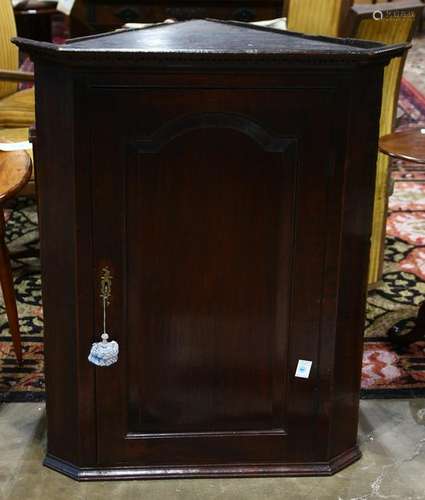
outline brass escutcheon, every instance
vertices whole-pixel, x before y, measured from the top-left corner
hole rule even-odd
[[[102,300],[104,300],[107,305],[111,304],[110,303],[111,292],[112,280],[112,275],[110,270],[108,267],[104,267],[101,271],[100,278],[100,296]]]

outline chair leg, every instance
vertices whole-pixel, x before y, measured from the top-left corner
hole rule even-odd
[[[14,289],[13,279],[8,250],[5,241],[5,226],[3,209],[0,209],[0,282],[3,294],[10,331],[17,360],[19,364],[22,364],[22,352],[18,318],[15,294]]]

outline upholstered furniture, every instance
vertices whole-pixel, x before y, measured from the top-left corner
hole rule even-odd
[[[0,98],[0,128],[11,128],[29,126],[35,122],[34,99],[34,87],[18,91]],[[7,75],[0,70],[0,80]],[[20,75],[19,78],[24,80],[24,76]]]
[[[18,49],[10,41],[12,37],[16,36],[16,27],[13,10],[10,0],[0,0],[0,23],[1,27],[0,32],[0,128],[19,127],[28,127],[33,124],[35,120],[34,107],[34,92],[33,88],[22,90],[18,90],[17,84],[21,81],[33,81],[33,73],[19,71],[19,60]]]
[[[19,56],[17,47],[11,43],[11,38],[16,36],[16,27],[14,15],[10,0],[0,0],[0,22],[1,26],[0,33],[0,136],[14,142],[28,141],[29,127],[35,123],[35,110],[34,87],[18,91],[18,82],[33,82],[34,78],[33,73],[19,70]],[[34,174],[21,194],[26,195],[33,195],[35,191]]]
[[[77,479],[331,474],[360,457],[356,443],[368,256],[383,70],[390,57],[403,55],[406,47],[311,37],[241,23],[194,20],[76,40],[60,46],[21,40],[16,42],[33,56],[37,78],[37,162],[47,373],[48,451],[45,465]],[[103,331],[119,346],[118,362],[105,367],[96,364],[115,361],[100,356]],[[105,352],[110,354],[116,344],[106,345]]]
[[[331,36],[338,36],[342,33],[346,20],[349,9],[353,3],[353,0],[287,0],[284,4],[284,14],[287,18],[288,30],[295,31],[311,34]]]
[[[23,151],[5,152],[0,150],[0,280],[8,321],[9,330],[12,337],[16,357],[19,363],[22,363],[22,352],[20,336],[18,316],[16,304],[12,272],[10,262],[8,251],[5,241],[5,230],[4,209],[5,203],[13,198],[19,193],[29,180],[31,175],[31,160],[27,153]],[[4,137],[0,136],[0,142],[4,142]]]
[[[349,12],[346,28],[347,35],[357,38],[376,41],[389,44],[393,43],[410,42],[416,22],[424,6],[420,1],[403,0],[371,5],[354,5]],[[381,278],[382,273],[385,233],[389,188],[389,157],[381,153],[378,156],[375,195],[369,274],[369,283],[373,284]],[[384,75],[383,96],[380,123],[380,136],[387,135],[394,130],[400,82],[405,60],[405,56],[392,60],[386,69]],[[374,13],[378,10],[382,13],[382,19],[374,19]]]

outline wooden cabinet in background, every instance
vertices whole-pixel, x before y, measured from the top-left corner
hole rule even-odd
[[[93,34],[119,28],[126,23],[157,23],[169,18],[184,20],[196,18],[208,18],[249,22],[264,19],[272,19],[282,16],[282,0],[176,0],[172,2],[168,0],[76,0],[71,15],[70,21],[71,37]]]
[[[35,62],[38,183],[46,344],[48,437],[46,465],[79,480],[128,478],[332,474],[361,456],[356,444],[366,285],[383,67],[391,57],[403,55],[405,45],[388,47],[380,44],[311,37],[228,22],[197,20],[76,40],[61,46],[20,40],[16,43],[31,54]],[[118,362],[108,367],[94,367],[87,358],[92,342],[99,341],[102,324],[101,274],[105,268],[113,274],[106,329],[120,347]],[[312,362],[307,379],[295,375],[299,360]]]

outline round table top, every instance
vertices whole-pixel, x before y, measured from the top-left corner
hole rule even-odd
[[[8,152],[0,151],[0,204],[13,197],[18,194],[21,189],[26,185],[30,178],[32,169],[30,156],[24,151],[12,151]],[[6,142],[5,140],[0,137],[0,142]]]
[[[413,128],[400,132],[396,132],[382,137],[379,141],[379,147],[380,151],[394,158],[400,159],[417,163],[425,164],[425,126],[423,127]]]

